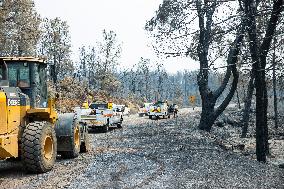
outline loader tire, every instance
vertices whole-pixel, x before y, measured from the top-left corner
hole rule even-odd
[[[110,123],[109,122],[109,118],[107,121],[107,124],[102,127],[102,131],[103,133],[107,133],[109,131],[109,127]]]
[[[56,159],[57,153],[57,141],[55,132],[52,126],[49,122],[44,121],[40,122],[41,121],[37,121],[28,124],[24,130],[23,134],[21,138],[21,159],[23,160],[23,164],[25,168],[28,172],[35,173],[42,173],[50,171],[53,167]]]
[[[70,151],[61,151],[60,154],[63,159],[70,159],[78,157],[80,152],[81,139],[80,134],[80,125],[75,123],[77,122],[75,121],[73,121],[72,129],[72,133],[70,137],[71,143],[71,147]]]

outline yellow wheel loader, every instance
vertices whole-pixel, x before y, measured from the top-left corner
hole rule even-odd
[[[79,124],[76,120],[76,115],[72,113],[61,114],[57,114],[55,107],[54,100],[48,99],[46,77],[46,64],[43,59],[28,57],[0,57],[0,159],[4,160],[9,158],[20,159],[27,171],[35,173],[41,173],[50,171],[53,167],[58,153],[64,158],[74,158],[78,156],[79,152],[86,152],[88,147],[88,137],[87,128]]]

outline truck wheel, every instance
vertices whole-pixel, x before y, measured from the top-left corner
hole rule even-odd
[[[109,120],[107,120],[107,124],[102,127],[102,132],[106,133],[107,132],[109,131]]]
[[[81,153],[85,153],[89,151],[90,147],[89,134],[87,133],[85,133],[84,139],[81,143],[80,147],[80,151]]]
[[[152,115],[149,115],[149,119],[152,119]]]
[[[90,148],[89,135],[88,125],[85,123],[80,123],[81,137],[80,152],[80,153],[84,153],[88,152]]]
[[[144,115],[145,114],[139,113],[139,117],[143,117]]]
[[[40,122],[36,121],[38,122],[33,122],[28,124],[24,130],[23,134],[21,138],[21,157],[23,161],[23,164],[27,171],[34,173],[42,173],[50,171],[53,167],[56,159],[57,153],[57,143],[56,136],[55,132],[50,123],[44,121]]]
[[[102,132],[107,133],[109,130],[109,125],[107,124],[102,127]]]
[[[122,122],[120,122],[117,124],[117,128],[121,129],[122,127]]]
[[[71,147],[70,151],[61,151],[60,153],[62,158],[67,159],[74,158],[78,157],[80,150],[81,139],[80,134],[80,128],[79,124],[76,124],[76,121],[74,121],[72,127],[72,133],[70,137],[71,143]]]

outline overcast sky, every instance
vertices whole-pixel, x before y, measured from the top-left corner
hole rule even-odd
[[[190,70],[198,68],[198,65],[187,59],[173,59],[161,60],[156,57],[151,47],[151,42],[148,38],[144,29],[145,23],[154,16],[162,0],[82,0],[78,1],[70,0],[35,0],[36,9],[40,13],[42,17],[54,18],[59,17],[63,20],[67,21],[70,27],[72,45],[72,49],[75,55],[73,57],[77,57],[79,47],[83,45],[87,46],[91,45],[95,45],[96,41],[100,39],[103,29],[113,30],[117,33],[119,41],[123,42],[121,63],[123,67],[130,67],[139,61],[140,57],[149,58],[154,61],[159,61],[163,63],[168,71],[172,73],[176,72],[178,70],[190,69]]]

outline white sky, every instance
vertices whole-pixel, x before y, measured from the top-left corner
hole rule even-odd
[[[148,38],[144,29],[145,23],[154,16],[162,0],[82,0],[78,1],[70,0],[34,0],[38,12],[44,17],[52,18],[59,17],[63,20],[67,21],[70,27],[72,45],[72,49],[74,53],[74,57],[78,58],[78,48],[83,45],[88,46],[90,45],[95,46],[96,42],[100,39],[103,29],[114,30],[117,34],[118,40],[122,42],[122,50],[121,67],[130,67],[135,64],[140,60],[140,57],[149,58],[153,61],[158,61],[163,63],[167,71],[174,74],[177,71],[187,69],[192,70],[198,68],[198,64],[189,59],[171,58],[164,60],[158,59],[151,48],[151,42]]]

